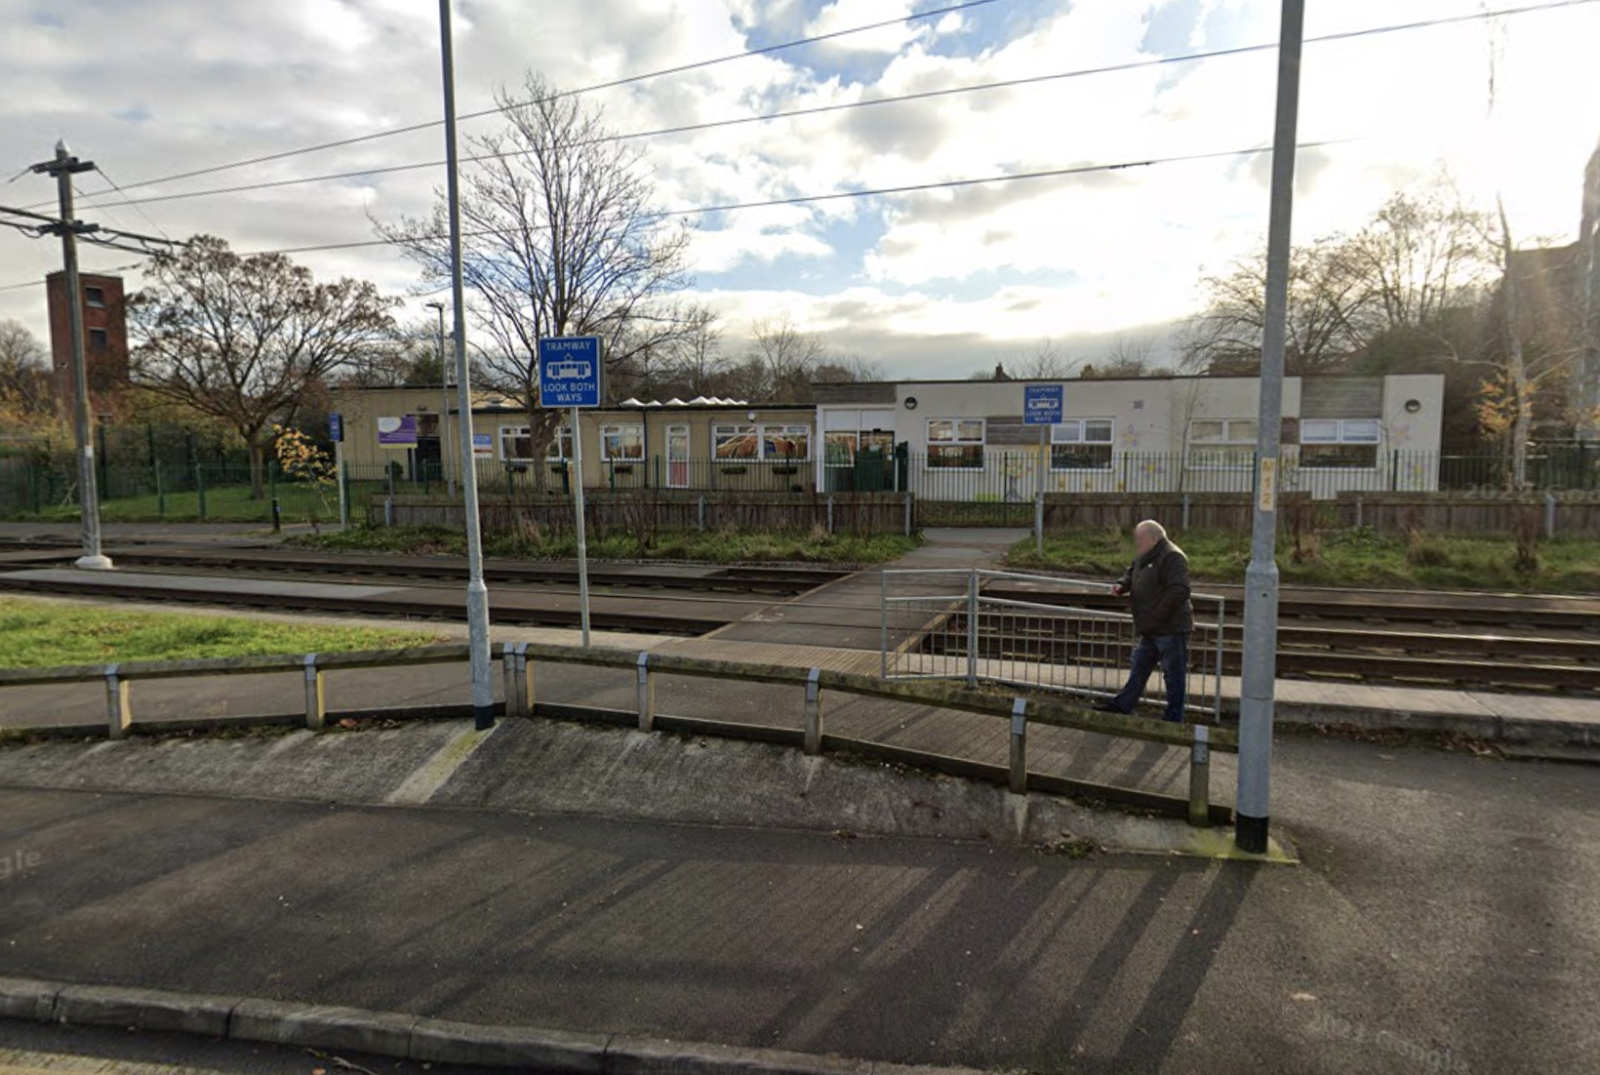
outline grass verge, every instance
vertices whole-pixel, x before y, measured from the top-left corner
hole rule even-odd
[[[108,523],[203,522],[271,524],[272,518],[272,490],[277,493],[282,521],[286,524],[315,522],[325,524],[338,521],[337,490],[329,486],[319,487],[293,482],[280,482],[254,499],[248,484],[221,484],[207,488],[203,498],[196,490],[104,496],[101,502],[101,519]],[[77,521],[80,516],[76,501],[40,506],[39,511],[21,510],[8,513],[5,518],[16,521]],[[352,482],[352,504],[363,504],[367,495],[383,487],[379,482]]]
[[[593,559],[636,560],[679,560],[718,563],[786,562],[845,564],[883,563],[897,558],[919,545],[919,539],[896,535],[867,536],[794,531],[716,532],[689,531],[657,534],[651,537],[616,532],[587,538],[587,554]],[[435,527],[359,527],[340,533],[297,535],[286,542],[302,547],[336,551],[387,552],[420,555],[465,555],[465,539],[462,533]],[[530,535],[490,532],[484,535],[486,556],[527,559],[569,559],[577,556],[576,538],[569,534]]]
[[[1364,527],[1303,536],[1298,555],[1290,535],[1281,537],[1277,558],[1283,583],[1314,586],[1497,591],[1600,595],[1600,546],[1592,539],[1561,537],[1538,542],[1536,570],[1518,571],[1516,541],[1504,537],[1377,533]],[[1042,568],[1091,577],[1115,578],[1125,570],[1132,555],[1131,540],[1114,530],[1055,532],[1047,534],[1042,557],[1037,554],[1031,537],[1010,548],[1006,563],[1016,568]],[[1218,531],[1192,531],[1176,538],[1190,559],[1192,577],[1204,581],[1242,583],[1249,558],[1249,534]]]
[[[0,598],[0,667],[13,668],[173,659],[191,659],[343,651],[425,645],[439,640],[439,636],[416,630],[396,630],[286,623],[243,618],[169,613],[119,611],[98,606]]]

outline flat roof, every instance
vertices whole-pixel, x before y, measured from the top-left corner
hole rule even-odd
[[[650,406],[631,406],[611,405],[594,408],[579,408],[583,412],[614,414],[672,414],[686,412],[726,412],[790,410],[803,411],[814,411],[817,405],[813,403],[796,404],[788,403],[752,403],[735,405],[701,404],[689,404]],[[474,406],[474,413],[527,414],[529,408],[519,405],[499,406]],[[534,407],[533,410],[545,410],[565,414],[570,409],[565,407],[553,408]]]
[[[829,388],[873,386],[950,385],[1025,384],[1098,383],[1130,383],[1185,380],[1234,380],[1255,381],[1260,379],[1258,375],[1236,374],[1166,374],[1132,377],[1086,377],[1071,375],[1043,378],[1008,377],[1002,381],[995,381],[992,376],[940,379],[917,379],[846,382],[812,382],[812,386]],[[1345,373],[1306,375],[1286,373],[1284,379],[1317,380],[1383,380],[1390,376],[1445,376],[1441,373],[1358,374]]]

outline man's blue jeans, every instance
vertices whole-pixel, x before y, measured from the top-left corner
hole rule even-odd
[[[1132,654],[1130,675],[1126,684],[1110,704],[1125,712],[1133,712],[1153,672],[1159,664],[1165,682],[1167,702],[1164,717],[1166,721],[1183,722],[1186,696],[1187,633],[1142,636]]]

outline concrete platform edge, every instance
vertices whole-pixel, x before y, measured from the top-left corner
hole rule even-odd
[[[0,976],[0,1019],[183,1032],[209,1037],[316,1048],[337,1048],[400,1059],[497,1067],[535,1067],[549,1075],[974,1075],[976,1069],[898,1064],[807,1053],[696,1042],[460,1022],[406,1014],[309,1003]]]
[[[1558,719],[1516,718],[1495,714],[1478,715],[1459,713],[1385,709],[1333,703],[1301,703],[1279,700],[1275,706],[1275,717],[1280,723],[1299,726],[1320,727],[1352,726],[1372,731],[1468,736],[1503,745],[1520,747],[1541,746],[1559,748],[1600,748],[1600,727],[1581,722]]]

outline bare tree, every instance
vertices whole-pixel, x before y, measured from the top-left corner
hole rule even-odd
[[[1126,379],[1170,375],[1172,370],[1154,365],[1154,357],[1158,341],[1154,336],[1144,335],[1131,337],[1118,334],[1102,358],[1084,366],[1079,375],[1087,379]]]
[[[811,379],[814,383],[841,384],[883,381],[887,373],[882,364],[866,358],[858,353],[830,354],[812,370]]]
[[[1335,236],[1308,247],[1295,247],[1291,257],[1285,368],[1290,375],[1311,375],[1335,371],[1346,361],[1358,342],[1350,327],[1370,297],[1360,286],[1360,280],[1344,268],[1341,238]],[[1190,349],[1183,357],[1184,364],[1217,373],[1251,375],[1259,371],[1265,315],[1265,253],[1236,261],[1226,274],[1206,278],[1202,284],[1207,297],[1207,307],[1188,322],[1184,335]]]
[[[810,378],[814,369],[828,358],[828,349],[823,341],[815,335],[802,332],[786,312],[775,317],[754,320],[751,327],[751,346],[747,354],[747,361],[758,363],[764,373],[763,397],[793,402],[808,399]]]
[[[51,409],[51,390],[46,350],[29,329],[18,320],[0,321],[0,408],[17,415],[47,415]]]
[[[507,122],[502,132],[467,139],[469,165],[462,174],[463,269],[473,321],[492,343],[482,351],[484,365],[498,389],[526,401],[538,455],[553,433],[558,415],[537,413],[537,342],[544,337],[591,334],[604,339],[608,371],[625,370],[643,353],[660,350],[691,328],[688,315],[671,298],[688,283],[684,259],[689,236],[686,225],[666,223],[653,207],[654,187],[637,148],[616,138],[575,96],[561,94],[538,73],[528,72],[517,95],[503,88],[495,96]],[[451,278],[445,200],[440,192],[431,217],[375,224],[378,234],[402,246],[421,268],[426,288],[441,290]]]
[[[1016,376],[1025,379],[1045,379],[1064,378],[1071,376],[1078,362],[1052,339],[1046,339],[1039,344],[1030,358],[1015,367]]]
[[[672,376],[684,385],[691,397],[712,394],[719,394],[731,363],[722,348],[722,334],[716,313],[705,306],[695,306],[684,312],[683,330],[671,344],[669,363]]]
[[[1352,321],[1352,330],[1363,340],[1380,331],[1438,324],[1451,309],[1474,303],[1481,293],[1495,259],[1486,239],[1485,215],[1465,206],[1448,177],[1440,177],[1420,193],[1397,192],[1380,208],[1367,225],[1339,247],[1340,268],[1354,277],[1364,299],[1360,306],[1363,317]]]
[[[157,255],[145,269],[150,284],[128,300],[128,314],[135,345],[132,354],[134,371],[144,388],[226,423],[249,446],[253,495],[260,496],[271,424],[292,422],[297,411],[328,377],[346,366],[363,347],[391,330],[393,300],[381,297],[371,283],[348,278],[317,284],[309,270],[275,253],[240,257],[220,238],[198,235],[182,252]]]

